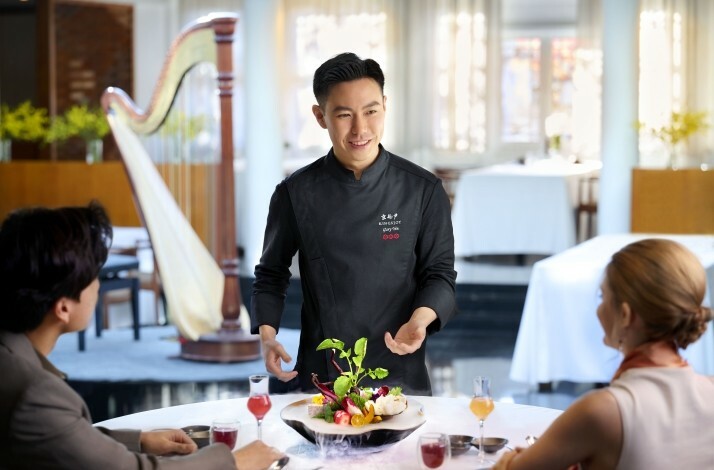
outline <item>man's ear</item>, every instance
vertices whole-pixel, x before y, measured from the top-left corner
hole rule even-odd
[[[387,97],[386,95],[383,95],[383,107],[384,111],[386,111],[386,107]]]
[[[51,313],[58,321],[64,324],[68,324],[70,320],[71,314],[71,306],[68,299],[66,297],[62,297],[54,304],[52,308]]]
[[[313,113],[318,123],[323,129],[327,128],[323,111],[319,105],[313,105],[312,110]]]

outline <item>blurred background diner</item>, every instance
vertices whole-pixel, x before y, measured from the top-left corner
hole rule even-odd
[[[384,147],[436,173],[452,199],[459,315],[427,343],[427,359],[435,396],[469,396],[473,375],[491,375],[495,400],[565,409],[579,394],[608,382],[622,358],[603,347],[596,316],[600,276],[611,255],[631,241],[654,234],[675,239],[694,252],[707,270],[711,303],[714,257],[714,55],[714,4],[708,0],[325,0],[0,0],[0,220],[19,207],[83,205],[96,198],[107,208],[116,231],[109,261],[100,273],[101,290],[93,324],[83,333],[62,336],[50,358],[89,404],[95,421],[164,406],[248,395],[248,376],[265,371],[245,314],[250,299],[253,271],[261,252],[270,196],[279,180],[328,152],[330,140],[312,117],[312,74],[319,63],[348,50],[379,61],[388,79]],[[301,295],[296,261],[278,338],[296,358]],[[230,12],[238,18],[233,30],[221,24],[189,49],[175,45],[187,25],[213,12]],[[685,355],[697,372],[714,375],[714,335],[710,329]],[[166,105],[167,116],[132,127],[106,121],[106,108],[119,115],[154,111]],[[227,357],[220,351],[221,335],[193,347],[206,327],[235,336],[237,346]],[[184,77],[166,65],[169,56],[176,62],[197,61]],[[204,299],[214,314],[197,319],[189,310]],[[175,100],[156,91],[183,77]],[[131,98],[138,109],[121,108],[119,89]],[[222,34],[233,38],[231,50],[215,44]],[[114,94],[101,106],[106,87],[115,87]],[[222,263],[237,258],[237,266]]]

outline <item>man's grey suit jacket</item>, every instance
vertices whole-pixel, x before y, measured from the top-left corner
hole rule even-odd
[[[85,402],[65,381],[62,374],[43,356],[35,350],[26,335],[0,331],[0,469],[85,469],[89,470],[130,469],[235,469],[234,458],[226,446],[217,443],[188,456],[163,458],[140,453],[139,430],[110,430],[92,426],[89,412]]]

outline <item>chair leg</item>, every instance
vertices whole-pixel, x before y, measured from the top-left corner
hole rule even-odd
[[[97,302],[95,309],[95,333],[96,337],[100,338],[102,333],[103,327],[103,303],[104,305],[103,298],[104,293],[100,290]]]
[[[140,336],[139,330],[140,326],[139,311],[138,303],[139,297],[139,278],[133,278],[131,286],[131,304],[133,324],[134,336],[134,340],[139,340]]]
[[[160,294],[164,312],[164,317],[163,326],[169,325],[169,312],[167,306],[167,302],[165,294],[163,290],[162,288]]]
[[[82,330],[78,332],[78,347],[79,351],[85,351],[86,347],[85,341],[86,343],[85,334],[85,330]]]

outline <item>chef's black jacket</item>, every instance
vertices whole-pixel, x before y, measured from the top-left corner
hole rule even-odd
[[[332,152],[294,173],[278,185],[271,199],[261,260],[256,267],[251,306],[254,334],[263,323],[279,329],[293,256],[298,250],[303,302],[301,312],[301,333],[296,364],[300,386],[305,391],[316,391],[310,380],[312,372],[317,373],[321,381],[334,380],[339,373],[330,363],[330,352],[314,350],[324,338],[334,338],[344,341],[347,349],[360,337],[368,337],[367,352],[363,366],[369,368],[383,367],[389,370],[389,376],[375,384],[400,385],[407,393],[431,395],[431,388],[425,364],[426,340],[416,353],[401,356],[393,353],[385,346],[383,335],[388,330],[393,336],[419,306],[431,307],[439,317],[427,329],[430,334],[441,329],[455,313],[455,292],[454,247],[449,200],[439,179],[424,169],[387,151],[380,144],[380,155],[357,181],[353,172],[343,167]],[[359,385],[375,385],[368,378]],[[344,360],[336,359],[345,368]]]

